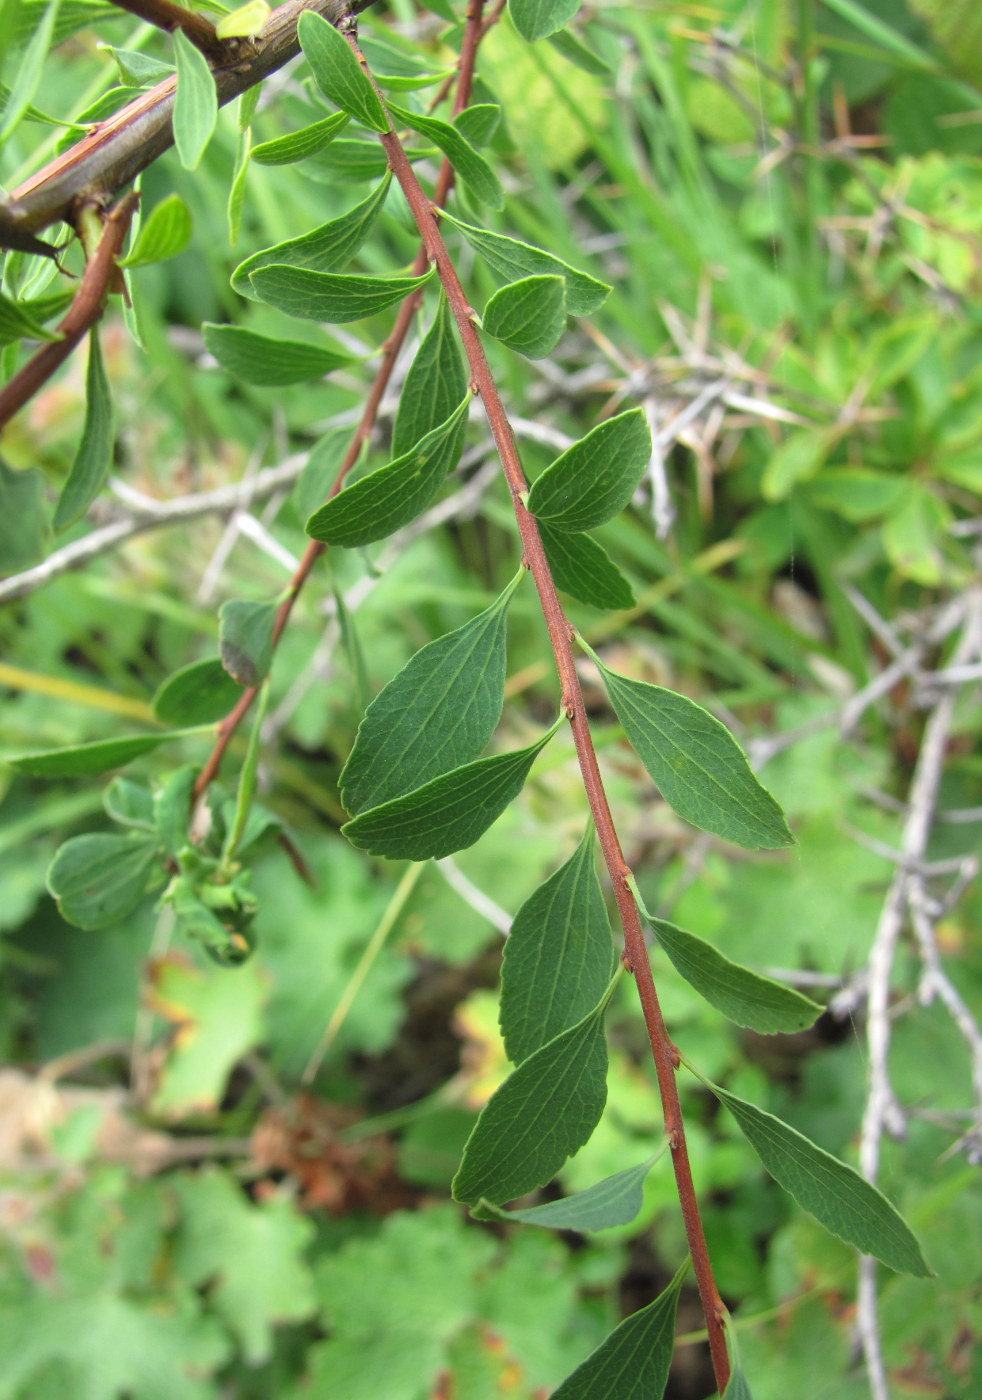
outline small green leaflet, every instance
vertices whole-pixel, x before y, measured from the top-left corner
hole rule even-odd
[[[259,267],[250,274],[251,283],[260,299],[293,316],[338,324],[360,320],[404,299],[409,293],[424,285],[434,273],[435,267],[420,277],[379,278],[366,276],[326,273],[280,264]]]
[[[576,37],[572,32],[563,30],[549,36],[549,43],[570,62],[584,71],[602,77],[609,77],[611,73],[610,66]]]
[[[240,37],[254,37],[262,31],[270,15],[270,8],[265,0],[247,0],[247,3],[224,15],[217,22],[215,28],[216,36],[220,39]]]
[[[556,586],[580,601],[599,608],[622,609],[634,607],[636,600],[629,583],[601,546],[588,535],[561,531],[539,522],[539,532]]]
[[[213,911],[204,904],[187,878],[180,877],[173,882],[167,893],[167,902],[173,909],[176,920],[183,935],[200,943],[220,962],[231,964],[244,960],[237,936],[228,930]]]
[[[367,709],[339,783],[343,804],[354,815],[405,794],[440,775],[475,760],[487,745],[499,719],[503,703],[506,657],[506,614],[521,572],[490,607],[461,627],[424,646],[383,689]]]
[[[549,1182],[567,1161],[588,1140],[602,1115],[606,1099],[607,1049],[604,1025],[607,997],[582,1020],[536,1051],[498,1088],[482,1110],[465,1147],[462,1162],[452,1184],[454,1200],[475,1204],[482,1199],[498,1206]]]
[[[185,666],[166,679],[158,689],[152,701],[153,712],[161,722],[177,726],[193,726],[217,723],[232,709],[242,694],[242,689],[228,674],[219,659],[204,659]]]
[[[372,231],[390,186],[391,174],[387,171],[380,185],[368,198],[346,214],[300,236],[253,254],[237,267],[231,277],[231,286],[243,296],[257,299],[249,279],[258,268],[272,265],[305,267],[318,272],[335,272],[342,268],[358,250]]]
[[[591,820],[575,853],[526,900],[515,917],[504,951],[501,978],[500,1023],[507,1055],[518,1065],[598,1004],[613,974],[617,960],[603,896],[595,868],[594,828]]]
[[[44,555],[47,537],[47,524],[46,483],[43,474],[37,469],[14,470],[0,458],[0,574],[8,574],[30,566]]]
[[[565,283],[562,277],[547,275],[536,275],[500,288],[487,303],[482,321],[485,332],[517,351],[533,359],[544,358],[556,347],[566,328],[567,310]]]
[[[773,797],[760,785],[739,745],[723,724],[692,700],[661,687],[623,677],[609,670],[581,639],[600,670],[613,708],[632,746],[667,801],[680,816],[694,825],[749,849],[777,849],[794,843],[783,814]]]
[[[417,58],[381,41],[360,36],[359,41],[362,52],[379,86],[395,90],[410,90],[428,86],[445,78],[452,69],[434,69],[432,65],[425,66]]]
[[[103,807],[111,819],[123,825],[141,828],[149,831],[154,829],[153,808],[153,797],[148,788],[123,776],[117,776],[102,793]]]
[[[424,436],[446,420],[467,391],[468,377],[458,344],[455,323],[446,297],[441,293],[438,309],[432,325],[422,341],[407,374],[400,398],[393,430],[392,447],[393,458],[397,458],[411,450]]]
[[[126,268],[135,268],[163,261],[180,253],[189,244],[192,234],[192,220],[189,210],[180,197],[175,194],[167,197],[157,204],[141,227],[135,245],[127,256],[119,261],[119,266]]]
[[[335,188],[382,178],[388,173],[388,163],[384,148],[375,140],[339,138],[313,157],[305,172],[310,178],[330,185]],[[422,153],[406,152],[410,161],[426,158]]]
[[[552,1229],[591,1232],[628,1224],[636,1218],[643,1204],[643,1182],[660,1153],[656,1153],[639,1165],[622,1171],[578,1193],[531,1208],[507,1211],[482,1201],[470,1212],[475,1218],[502,1222],[530,1224]]]
[[[201,328],[206,348],[225,369],[250,384],[265,386],[283,386],[318,378],[341,366],[353,363],[352,356],[340,347],[329,344],[324,346],[267,337],[240,326],[204,322]]]
[[[529,43],[548,36],[563,28],[576,13],[580,6],[580,0],[508,0],[509,14],[517,30]]]
[[[50,0],[24,53],[20,58],[0,126],[0,148],[16,127],[31,103],[40,81],[44,62],[53,40],[60,0]],[[4,44],[8,43],[10,36],[4,35]]]
[[[370,81],[345,39],[321,15],[306,10],[300,17],[297,31],[301,46],[321,90],[336,106],[374,130],[384,133],[390,129],[384,108]]]
[[[227,203],[227,217],[230,245],[235,246],[238,242],[244,206],[245,192],[252,138],[251,126],[247,125],[239,130],[237,141],[234,170]]]
[[[46,341],[53,341],[61,338],[59,333],[50,331],[45,328],[38,314],[43,309],[41,305],[28,302],[16,302],[0,293],[0,344],[9,344],[26,337]]]
[[[175,70],[172,65],[138,51],[119,48],[109,48],[120,74],[120,80],[123,85],[141,87],[154,85],[168,78]]]
[[[6,756],[5,761],[19,771],[44,778],[56,778],[95,775],[121,767],[156,748],[174,735],[165,732],[114,739],[101,740],[73,746]]]
[[[638,901],[641,911],[676,970],[708,1002],[735,1023],[763,1034],[793,1033],[811,1026],[822,1012],[822,1006],[792,989],[730,961],[711,944],[684,930],[650,915]]]
[[[256,145],[251,152],[251,158],[259,164],[268,165],[279,165],[291,163],[304,159],[322,149],[340,133],[351,119],[343,112],[327,117],[297,131]]]
[[[114,437],[112,402],[96,326],[89,335],[89,357],[86,381],[86,407],[84,424],[78,448],[67,479],[63,487],[54,513],[53,528],[57,531],[63,530],[83,516],[100,491],[111,467]]]
[[[750,1388],[742,1369],[738,1365],[734,1365],[725,1391],[722,1400],[752,1400]]]
[[[528,276],[540,274],[562,276],[566,283],[567,309],[571,315],[590,315],[603,304],[612,289],[609,285],[573,267],[555,255],[516,239],[470,225],[443,211],[442,219],[459,230],[467,241],[485,260],[494,271],[507,282],[514,282]]]
[[[781,1120],[705,1080],[709,1088],[730,1112],[769,1174],[790,1194],[797,1204],[833,1234],[896,1271],[920,1277],[932,1277],[917,1240],[899,1213],[880,1191],[850,1167],[822,1149]]]
[[[471,145],[475,147],[488,144],[493,138],[500,124],[501,108],[497,103],[477,103],[466,108],[454,118],[453,124]]]
[[[389,110],[397,121],[424,136],[440,149],[453,167],[458,178],[478,202],[499,211],[504,205],[504,192],[500,181],[492,168],[470,143],[458,128],[436,118],[424,116],[388,102]]]
[[[139,835],[117,835],[96,833],[70,839],[59,849],[47,873],[47,889],[57,901],[60,913],[69,922],[85,929],[95,929],[116,921],[132,910],[142,897],[158,857],[158,848],[155,836]]]
[[[246,755],[241,769],[232,819],[228,823],[228,829],[222,852],[222,867],[229,868],[245,835],[255,794],[260,750],[260,738],[269,698],[269,686],[267,682],[262,688],[252,725]]]
[[[177,76],[173,115],[174,142],[182,165],[187,171],[196,169],[214,131],[217,122],[218,106],[214,76],[205,57],[191,42],[179,28],[172,35]]]
[[[359,814],[341,830],[357,848],[393,859],[425,860],[442,858],[474,844],[519,794],[535,758],[558,728],[561,718],[542,738],[524,749],[482,758],[434,779],[410,793]]]
[[[154,821],[159,840],[168,854],[175,857],[189,845],[188,827],[191,818],[194,786],[199,770],[192,765],[183,765],[168,777],[164,784],[154,794]]]
[[[219,648],[222,664],[231,677],[242,686],[254,687],[265,678],[271,666],[273,653],[273,628],[279,607],[279,601],[261,603],[237,600],[231,600],[224,603],[220,609]]]
[[[651,438],[644,412],[640,408],[630,410],[602,423],[570,447],[537,478],[529,491],[528,510],[560,531],[579,532],[598,526],[617,515],[631,500],[644,475],[651,453]]]
[[[669,1286],[647,1307],[633,1314],[618,1326],[605,1340],[553,1393],[551,1400],[661,1400],[666,1388],[673,1352],[678,1298],[688,1267],[688,1260],[677,1272]]]
[[[361,546],[383,538],[415,518],[432,500],[446,476],[458,460],[466,427],[470,392],[444,423],[432,431],[410,451],[348,487],[323,505],[307,520],[306,531],[312,538],[331,545],[349,547]]]

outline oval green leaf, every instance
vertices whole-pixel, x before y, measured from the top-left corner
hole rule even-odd
[[[122,825],[154,830],[153,797],[148,788],[123,776],[117,776],[102,793],[103,807],[111,819]]]
[[[482,321],[485,332],[517,351],[533,359],[544,358],[555,348],[565,331],[567,315],[565,284],[561,276],[537,275],[508,285],[498,290],[487,303]]]
[[[190,171],[196,169],[214,131],[217,122],[218,106],[214,76],[205,57],[179,29],[175,29],[172,36],[177,77],[173,114],[173,129],[175,145],[182,166]]]
[[[591,1232],[628,1224],[636,1218],[643,1204],[643,1183],[659,1154],[655,1154],[643,1163],[611,1176],[581,1192],[531,1208],[506,1211],[485,1202],[480,1203],[470,1212],[475,1218],[510,1223],[524,1223],[552,1229]]]
[[[501,118],[501,106],[496,103],[478,103],[467,107],[454,118],[453,124],[471,145],[476,147],[488,144],[493,138],[499,127]]]
[[[630,410],[602,423],[569,448],[536,479],[529,491],[528,508],[531,513],[557,529],[579,533],[602,524],[619,513],[630,501],[643,478],[651,453],[650,433],[643,409]]]
[[[135,245],[127,256],[119,262],[119,267],[134,268],[160,262],[180,253],[190,242],[192,234],[192,221],[190,212],[181,198],[175,194],[164,198],[156,205],[140,228]]]
[[[54,778],[96,775],[124,766],[174,736],[165,732],[121,738],[95,741],[84,744],[7,756],[5,761],[17,770],[34,776]]]
[[[85,929],[96,929],[117,921],[131,911],[142,897],[158,857],[157,839],[143,835],[117,835],[97,833],[72,838],[59,849],[47,873],[48,890],[57,901],[60,913],[68,922]]]
[[[279,606],[277,601],[261,603],[230,599],[220,607],[219,649],[222,664],[228,673],[239,685],[251,687],[258,685],[268,673],[271,665],[274,647],[272,633]]]
[[[291,133],[256,145],[250,152],[251,159],[262,165],[283,165],[301,160],[323,149],[346,127],[350,120],[346,113],[342,112],[327,117]]]
[[[164,681],[153,698],[152,705],[155,716],[164,723],[178,726],[194,726],[216,723],[227,715],[241,696],[243,688],[230,677],[219,659],[204,659],[185,666]]]
[[[453,167],[458,178],[478,202],[500,211],[504,205],[504,191],[500,181],[491,166],[470,143],[458,128],[439,119],[422,115],[388,102],[389,110],[396,121],[426,137],[442,152]]]
[[[560,531],[539,521],[538,527],[555,585],[580,601],[595,607],[607,609],[625,609],[634,606],[636,600],[630,584],[600,545],[587,534]]]
[[[204,322],[201,328],[206,347],[224,369],[251,384],[259,386],[283,386],[322,377],[333,370],[353,362],[352,357],[339,346],[329,344],[324,346],[267,337],[240,326]]]
[[[441,293],[439,305],[431,327],[423,339],[410,367],[400,397],[393,430],[392,453],[397,458],[408,452],[429,433],[448,418],[467,392],[468,377],[458,343],[455,323],[446,296]]]
[[[299,41],[319,87],[330,100],[343,111],[378,132],[387,132],[390,128],[384,108],[368,77],[361,67],[351,48],[337,30],[320,15],[310,10],[301,14],[297,29]]]
[[[325,273],[282,264],[262,266],[250,273],[250,280],[258,298],[295,317],[341,324],[360,320],[404,299],[409,293],[424,285],[434,273],[434,269],[419,277],[376,278],[367,276]]]
[[[113,405],[101,350],[97,327],[92,328],[89,338],[89,357],[86,380],[86,404],[84,424],[75,457],[63,487],[54,513],[53,528],[57,531],[63,530],[83,516],[101,490],[111,466],[114,440]]]
[[[548,36],[563,28],[573,18],[580,6],[580,0],[508,0],[509,13],[517,30],[529,43]]]

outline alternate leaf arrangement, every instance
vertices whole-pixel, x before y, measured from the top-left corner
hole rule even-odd
[[[605,418],[528,484],[478,330],[530,359],[550,354],[573,317],[588,316],[602,304],[610,287],[550,252],[471,221],[503,205],[502,181],[479,149],[501,115],[491,103],[469,103],[474,58],[485,24],[482,0],[469,0],[452,121],[383,97],[384,57],[359,48],[355,13],[336,5],[300,12],[295,34],[317,86],[310,103],[320,114],[301,130],[251,148],[251,160],[274,167],[324,150],[343,133],[363,161],[374,149],[351,133],[363,128],[382,144],[384,172],[372,194],[339,219],[254,254],[232,273],[233,290],[292,318],[345,326],[401,304],[370,402],[326,500],[306,520],[311,544],[287,592],[266,602],[228,601],[220,615],[219,655],[171,675],[153,701],[163,731],[12,757],[14,767],[37,776],[92,775],[117,769],[174,737],[219,729],[208,764],[182,767],[155,790],[118,776],[105,791],[105,810],[122,832],[73,837],[56,854],[47,881],[64,917],[86,930],[112,923],[154,889],[182,931],[224,964],[249,956],[255,902],[241,858],[278,820],[254,800],[268,675],[294,600],[324,549],[363,549],[413,522],[432,504],[461,458],[475,396],[481,398],[511,494],[521,547],[514,577],[490,608],[419,650],[368,705],[339,782],[349,842],[372,857],[419,862],[446,857],[474,844],[520,794],[538,756],[568,722],[585,788],[582,840],[519,910],[505,948],[499,1020],[513,1071],[480,1112],[453,1183],[453,1194],[479,1220],[587,1231],[625,1224],[640,1210],[642,1183],[661,1153],[567,1198],[541,1205],[505,1207],[550,1182],[591,1136],[605,1109],[607,1063],[605,1012],[621,977],[634,976],[656,1070],[671,1160],[720,1396],[748,1395],[705,1244],[675,1080],[684,1063],[727,1110],[772,1177],[828,1230],[895,1270],[925,1277],[930,1271],[909,1226],[876,1188],[781,1120],[704,1079],[669,1040],[649,966],[644,927],[692,989],[735,1024],[767,1035],[811,1026],[822,1008],[807,997],[726,958],[713,945],[647,912],[622,852],[601,779],[572,647],[598,673],[625,736],[664,798],[685,822],[750,851],[781,849],[793,841],[780,807],[761,785],[729,730],[689,697],[615,672],[567,623],[556,589],[600,609],[631,606],[632,587],[590,533],[629,506],[647,471],[652,442],[643,410],[635,406]],[[558,1400],[661,1396],[666,1384],[685,1264],[662,1295],[623,1322],[554,1393]],[[545,619],[560,685],[555,721],[524,747],[488,753],[504,706],[508,608],[530,572]],[[206,322],[203,342],[222,367],[251,384],[288,385],[331,373],[354,358],[338,341],[278,339],[241,328]],[[90,330],[86,424],[53,520],[58,531],[82,517],[103,486],[113,453],[113,405],[94,323],[60,329],[59,347]],[[193,171],[206,149],[219,109],[215,65],[180,27],[173,38],[177,81],[172,133],[183,166]],[[371,276],[343,270],[369,239],[395,181],[422,241],[409,274]],[[361,454],[398,351],[421,304],[429,322],[403,386],[388,463],[345,483]],[[191,231],[181,201],[163,201],[135,234],[125,275],[186,245]],[[558,34],[578,11],[577,0],[510,0],[510,18],[529,43]],[[442,230],[472,251],[501,283],[478,317],[466,295]],[[255,699],[259,701],[235,796],[214,781],[222,755]],[[49,337],[44,325],[62,306],[37,299],[0,305],[9,334]],[[616,949],[594,855],[598,842],[623,930],[623,953]],[[444,159],[433,199],[423,193],[412,164],[435,149]],[[101,253],[109,269],[121,245],[110,219],[91,242],[90,270]],[[253,87],[241,103],[243,171],[248,160]],[[464,189],[468,218],[442,210],[456,180]],[[415,104],[409,79],[393,90]],[[249,32],[228,24],[219,39]]]

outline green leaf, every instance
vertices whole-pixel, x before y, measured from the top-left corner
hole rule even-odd
[[[90,331],[89,357],[86,381],[86,405],[85,418],[77,452],[62,490],[54,513],[53,526],[56,531],[63,530],[83,516],[102,488],[111,466],[114,440],[113,407],[96,327]]]
[[[690,699],[663,688],[621,676],[611,671],[590,651],[600,670],[612,705],[631,744],[668,803],[685,820],[748,849],[774,849],[794,843],[779,805],[757,780],[742,750],[723,724]]]
[[[412,450],[346,488],[323,505],[307,520],[306,531],[312,538],[336,546],[352,547],[364,545],[385,537],[415,518],[432,500],[449,471],[455,466],[461,450],[470,399],[469,393],[446,421],[426,435]]]
[[[636,1218],[643,1204],[643,1183],[659,1154],[655,1154],[638,1166],[624,1170],[578,1193],[534,1207],[507,1211],[481,1202],[471,1212],[475,1218],[509,1223],[518,1222],[552,1229],[591,1232],[628,1224]]]
[[[393,859],[423,860],[448,856],[475,843],[520,793],[536,756],[557,729],[559,722],[534,744],[516,751],[486,757],[435,778],[409,794],[362,812],[341,829],[355,847]]]
[[[396,121],[423,135],[442,151],[454,169],[458,178],[478,202],[497,210],[504,207],[504,192],[500,181],[492,168],[457,128],[439,119],[419,114],[388,102],[389,110]]]
[[[739,1365],[734,1364],[722,1400],[753,1400],[749,1385],[743,1372]]]
[[[735,1023],[764,1034],[797,1032],[811,1026],[823,1010],[822,1006],[794,990],[731,961],[709,943],[694,935],[649,914],[642,906],[642,912],[676,970],[705,1000]]]
[[[236,268],[231,277],[231,286],[243,296],[256,299],[250,280],[251,274],[259,268],[271,265],[305,267],[318,272],[335,272],[345,265],[358,250],[373,230],[391,183],[391,173],[387,172],[379,186],[368,198],[346,214],[296,238],[291,239],[251,255]]]
[[[476,103],[466,108],[453,119],[453,124],[471,145],[476,147],[488,144],[493,138],[499,128],[501,117],[501,106],[496,103]]]
[[[304,159],[322,149],[339,134],[350,121],[350,117],[344,111],[327,117],[301,129],[278,138],[257,144],[251,151],[251,158],[261,165],[279,165],[291,163]]]
[[[643,478],[651,453],[651,437],[643,410],[638,407],[603,422],[569,448],[538,477],[529,491],[528,510],[557,529],[576,533],[600,525],[619,513],[630,501]]]
[[[139,51],[119,48],[109,48],[120,74],[120,79],[123,85],[140,87],[152,86],[168,78],[174,71],[174,66]]]
[[[393,430],[392,453],[397,458],[408,452],[430,432],[444,422],[460,403],[468,388],[468,376],[459,347],[454,319],[446,297],[441,293],[437,313],[411,364],[401,393]]]
[[[198,770],[194,765],[183,765],[172,773],[154,794],[153,802],[155,827],[160,841],[167,853],[175,857],[189,845],[190,839],[188,830],[192,815],[193,792]]]
[[[154,829],[153,796],[147,787],[122,776],[117,776],[102,793],[103,807],[111,819],[123,825],[141,828],[150,831]]]
[[[251,384],[265,386],[283,386],[321,377],[335,369],[353,362],[353,356],[335,344],[319,345],[267,337],[241,326],[204,322],[201,329],[206,347],[224,369]]]
[[[571,1155],[587,1142],[601,1116],[606,1100],[607,1049],[604,1026],[605,999],[581,1020],[527,1058],[494,1093],[481,1112],[466,1145],[452,1188],[455,1200],[474,1204],[483,1199],[497,1206],[550,1182]]]
[[[304,53],[310,65],[318,85],[327,97],[342,110],[374,130],[384,133],[391,129],[382,103],[348,43],[322,16],[307,10],[300,17],[297,33]]]
[[[214,76],[205,57],[191,42],[179,28],[172,34],[177,78],[173,115],[173,129],[175,145],[182,166],[189,171],[196,169],[214,131],[217,122],[218,106]]]
[[[220,39],[257,36],[265,26],[271,12],[266,0],[248,0],[245,4],[222,16],[215,25],[216,36]]]
[[[166,679],[157,690],[152,702],[153,713],[164,723],[176,726],[194,726],[216,723],[227,715],[241,697],[242,688],[229,676],[219,659],[204,659],[185,666]]]
[[[498,290],[487,303],[482,321],[485,332],[532,359],[544,358],[556,347],[565,330],[567,317],[565,284],[562,276],[536,275],[508,285]]]
[[[55,341],[61,338],[60,333],[48,331],[41,322],[37,314],[39,307],[34,304],[14,301],[0,293],[0,345],[10,344],[25,337],[45,341]]]
[[[376,278],[367,276],[325,273],[282,264],[260,266],[250,274],[251,284],[260,299],[296,317],[341,324],[363,319],[403,299],[411,292],[424,285],[434,273],[434,269],[419,277]]]
[[[96,775],[123,766],[151,751],[173,736],[165,732],[114,739],[102,740],[43,751],[37,751],[7,756],[5,761],[19,771],[40,777],[53,778]]]
[[[595,607],[610,609],[625,609],[635,606],[636,599],[629,583],[601,546],[588,535],[556,530],[540,521],[538,526],[543,545],[556,586],[580,601]]]
[[[506,657],[506,615],[519,575],[489,608],[459,628],[422,647],[374,699],[361,722],[353,749],[339,779],[342,802],[353,816],[420,787],[432,779],[478,758],[497,726],[503,703]]]
[[[59,849],[47,873],[47,889],[57,901],[60,913],[69,922],[85,929],[99,928],[119,920],[136,906],[145,892],[150,875],[158,859],[158,847],[155,837],[143,835],[115,835],[98,833],[72,838]]]
[[[229,600],[220,607],[219,649],[222,663],[226,671],[240,686],[255,687],[267,676],[271,665],[274,647],[272,633],[279,606],[279,601],[262,603],[239,600]]]
[[[442,68],[435,69],[433,65],[421,63],[418,59],[389,44],[378,40],[360,36],[359,41],[362,52],[379,86],[395,90],[410,90],[428,86],[445,78],[452,69]]]
[[[46,541],[46,483],[43,473],[39,469],[14,470],[0,458],[0,575],[5,575],[30,566],[44,555]]]
[[[60,0],[50,0],[25,51],[18,61],[15,78],[4,111],[3,120],[0,126],[0,148],[19,123],[30,104],[38,88],[45,59],[54,38],[54,30],[59,8]],[[9,36],[4,35],[4,43],[9,42]]]
[[[563,28],[576,13],[580,6],[580,0],[509,0],[508,6],[510,16],[517,30],[527,41],[532,42],[548,36]]]
[[[736,1119],[738,1126],[770,1175],[790,1194],[797,1204],[833,1234],[896,1271],[924,1278],[933,1276],[917,1240],[900,1214],[881,1192],[855,1170],[822,1149],[781,1120],[706,1080],[709,1088]]]
[[[772,501],[784,499],[796,485],[816,475],[837,440],[837,434],[825,428],[800,428],[792,432],[771,455],[761,480],[761,492],[765,499]]]
[[[349,139],[339,138],[313,157],[305,172],[311,178],[323,181],[334,189],[361,182],[383,178],[388,173],[388,160],[384,149],[377,141],[355,138]],[[410,161],[425,158],[422,153],[406,152]]]
[[[234,169],[227,204],[227,216],[230,246],[234,246],[238,243],[244,205],[252,136],[251,128],[248,124],[239,130],[237,141]]]
[[[661,1400],[666,1388],[673,1352],[678,1299],[688,1266],[688,1261],[677,1272],[669,1286],[647,1307],[636,1312],[619,1325],[605,1340],[553,1393],[552,1400]]]
[[[882,472],[860,468],[826,468],[807,490],[809,498],[824,509],[830,510],[853,522],[860,522],[879,518],[895,507],[903,499],[908,487],[907,474]]]
[[[443,211],[441,218],[461,232],[466,240],[504,281],[513,282],[527,276],[540,274],[562,276],[566,283],[567,307],[570,314],[579,316],[591,314],[603,304],[612,289],[609,285],[575,268],[556,256],[519,240],[470,225]]]
[[[305,520],[326,500],[352,442],[351,428],[341,428],[330,431],[312,447],[300,476],[293,490],[292,499],[299,517]]]
[[[123,268],[139,267],[163,261],[180,253],[190,242],[192,234],[192,221],[190,211],[178,195],[172,194],[157,204],[141,227],[135,245],[128,255],[118,263]]]
[[[604,78],[609,78],[612,72],[610,65],[568,30],[562,30],[549,36],[549,43],[568,61],[585,72]]]
[[[589,821],[585,834],[573,855],[526,900],[515,917],[504,951],[501,978],[500,1022],[506,1053],[518,1065],[597,1005],[609,983],[617,963],[604,899],[595,868],[593,823]]]

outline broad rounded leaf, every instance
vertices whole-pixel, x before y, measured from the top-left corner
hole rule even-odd
[[[181,198],[175,194],[160,201],[142,224],[131,252],[119,262],[119,266],[130,269],[160,262],[178,254],[189,244],[192,234],[192,221],[190,212]]]
[[[296,162],[318,152],[331,142],[348,124],[350,119],[346,113],[342,112],[330,116],[281,137],[257,144],[250,152],[251,159],[262,165],[278,165]]]
[[[69,922],[86,929],[95,929],[116,921],[132,910],[142,897],[158,857],[158,849],[155,837],[143,835],[116,835],[96,833],[73,838],[60,848],[47,872],[47,887],[57,902],[62,916]]]
[[[833,1234],[896,1271],[920,1277],[933,1276],[917,1240],[902,1216],[880,1191],[855,1170],[822,1149],[781,1120],[711,1083],[710,1089],[736,1119],[738,1126],[770,1175],[792,1196],[796,1203]]]
[[[247,382],[259,386],[283,386],[321,377],[339,367],[352,363],[352,357],[339,346],[311,344],[268,337],[239,326],[204,322],[201,328],[206,348],[226,370]]]
[[[299,41],[319,87],[336,106],[376,131],[385,132],[391,129],[382,103],[348,43],[321,15],[311,11],[301,13],[297,30]]]
[[[182,167],[195,171],[217,124],[218,102],[214,76],[205,57],[184,34],[179,28],[172,35],[177,76],[173,115],[173,130],[175,144]]]
[[[89,356],[86,380],[86,411],[81,437],[68,477],[63,486],[54,514],[53,527],[57,532],[63,530],[83,516],[101,490],[111,466],[114,440],[113,406],[99,340],[97,327],[93,327],[89,336]]]
[[[282,264],[260,266],[250,274],[251,285],[260,299],[293,316],[338,324],[360,320],[404,299],[409,293],[424,285],[434,273],[434,269],[419,277],[380,278],[357,275],[325,273]]]
[[[504,191],[500,181],[490,165],[469,142],[458,128],[446,122],[405,109],[388,102],[389,110],[396,121],[423,135],[442,151],[454,169],[457,176],[477,201],[497,210],[504,207]]]
[[[664,688],[624,677],[606,668],[592,652],[601,673],[612,705],[631,744],[667,802],[685,820],[748,849],[775,849],[794,843],[782,811],[772,796],[760,785],[739,745],[723,724],[695,702]]]
[[[392,436],[392,454],[395,459],[411,450],[424,437],[448,418],[467,392],[468,376],[459,347],[454,319],[445,295],[441,293],[437,311],[432,324],[422,341],[409,369],[401,392]]]
[[[19,771],[40,777],[53,778],[95,775],[121,767],[156,748],[173,735],[166,733],[157,733],[114,739],[102,740],[54,749],[6,756],[5,761]]]
[[[633,607],[636,600],[630,584],[600,545],[588,535],[557,530],[543,522],[538,522],[539,532],[556,587],[582,602],[598,608],[623,609]]]
[[[510,1223],[524,1223],[552,1229],[591,1232],[628,1224],[636,1218],[643,1204],[643,1183],[659,1154],[655,1154],[643,1163],[613,1175],[578,1193],[534,1207],[507,1211],[483,1202],[471,1211],[474,1218]]]
[[[555,347],[565,331],[567,315],[565,283],[562,277],[550,275],[537,275],[508,285],[498,290],[487,303],[482,321],[485,332],[517,351],[533,359],[546,357]]]
[[[569,448],[536,479],[529,491],[528,510],[557,529],[579,532],[598,526],[618,514],[631,500],[644,475],[651,453],[650,432],[642,409],[633,409],[605,421]]]
[[[527,41],[532,42],[548,36],[563,28],[573,17],[579,8],[581,0],[509,0],[509,13],[517,30]]]
[[[588,1140],[601,1116],[606,1100],[607,1049],[604,1025],[605,1000],[579,1022],[529,1056],[507,1079],[484,1106],[465,1147],[462,1161],[452,1185],[454,1199],[472,1204],[484,1199],[497,1206],[550,1182],[567,1160]]]
[[[153,712],[161,722],[178,726],[194,726],[216,723],[227,715],[242,695],[242,687],[231,678],[219,659],[204,659],[190,664],[175,672],[162,683],[152,701]]]
[[[257,603],[231,599],[223,604],[220,610],[219,648],[222,664],[231,677],[242,686],[257,686],[268,673],[272,661],[273,649],[272,632],[279,606],[278,602]]]

